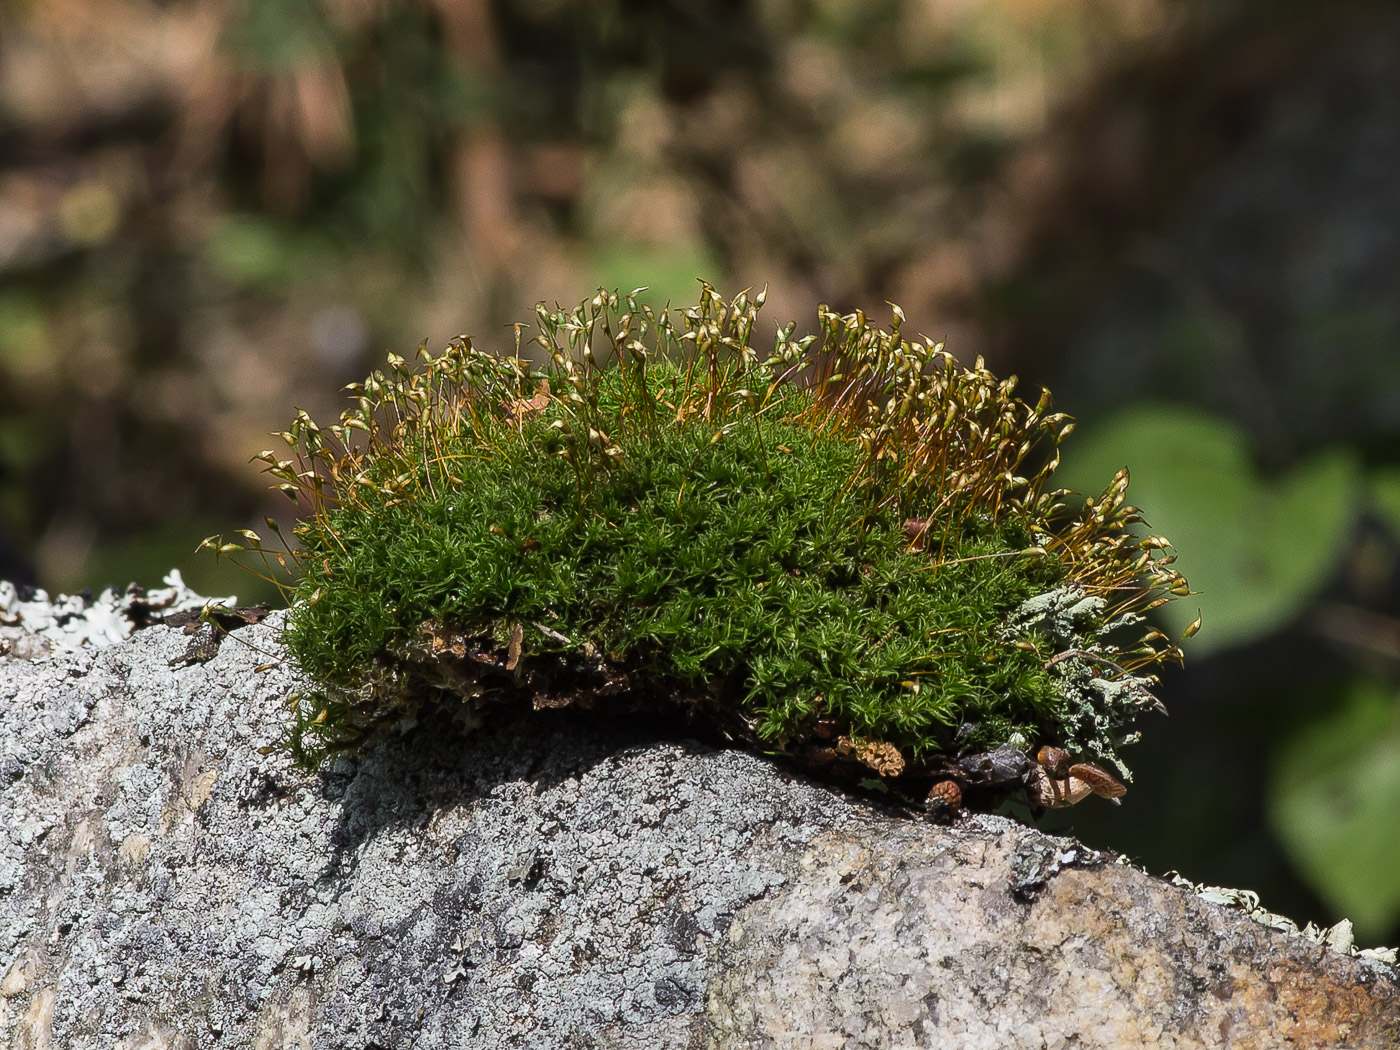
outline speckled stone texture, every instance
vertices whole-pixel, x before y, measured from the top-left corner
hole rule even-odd
[[[0,660],[0,1041],[12,1048],[152,1050],[158,1048],[835,1047],[1083,1048],[1176,1047],[1393,1047],[1400,1044],[1400,997],[1392,971],[1283,935],[1101,855],[995,817],[943,829],[807,782],[760,758],[666,738],[646,724],[594,726],[567,712],[503,719],[466,737],[448,726],[422,726],[320,776],[296,773],[281,754],[258,754],[278,736],[292,671],[268,664],[277,651],[275,620],[238,631],[207,664],[183,663],[190,639],[175,628],[151,627],[112,647],[39,661]]]

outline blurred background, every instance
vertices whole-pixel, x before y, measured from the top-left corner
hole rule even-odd
[[[599,287],[652,286],[651,300],[693,301],[698,275],[730,292],[768,285],[770,320],[813,324],[817,302],[883,316],[889,299],[961,357],[1048,387],[1082,426],[1066,447],[1065,483],[1097,492],[1124,463],[1133,467],[1132,499],[1181,550],[1180,566],[1200,592],[1167,617],[1177,631],[1201,610],[1206,624],[1164,690],[1171,717],[1150,719],[1124,810],[1087,804],[1052,820],[1161,872],[1260,891],[1267,907],[1324,924],[1349,915],[1366,945],[1400,941],[1400,15],[1392,4],[1317,0],[0,0],[0,574],[58,591],[158,581],[174,565],[203,593],[269,598],[255,581],[192,551],[203,537],[291,513],[249,461],[300,407],[329,422],[343,407],[339,390],[383,359],[466,332],[503,348],[537,300],[573,302]]]

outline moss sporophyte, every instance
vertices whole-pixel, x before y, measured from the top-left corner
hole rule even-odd
[[[258,552],[290,600],[284,643],[319,689],[294,697],[285,746],[304,763],[369,742],[377,732],[448,704],[477,721],[503,702],[609,711],[670,710],[742,744],[848,780],[871,780],[947,812],[1025,791],[1034,805],[1068,804],[1089,793],[1116,796],[1129,775],[1119,755],[1139,714],[1156,706],[1154,669],[1181,652],[1145,615],[1188,588],[1163,537],[1142,534],[1123,469],[1100,496],[1081,501],[1048,486],[1072,423],[1042,394],[1034,405],[1013,397],[1015,383],[960,364],[937,343],[904,339],[899,307],[889,328],[819,307],[817,333],[798,337],[789,323],[760,351],[754,337],[763,294],[726,300],[705,284],[696,307],[656,311],[631,296],[601,292],[572,310],[537,308],[534,328],[516,325],[513,355],[485,353],[463,336],[416,367],[391,353],[386,370],[348,388],[354,403],[335,426],[320,427],[303,411],[280,437],[295,454],[256,457],[303,514],[278,553],[252,532],[204,541],[219,553]]]

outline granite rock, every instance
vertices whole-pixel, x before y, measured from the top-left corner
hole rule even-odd
[[[654,723],[594,723],[573,712],[499,714],[470,735],[447,722],[420,725],[313,775],[299,771],[274,749],[298,674],[279,657],[276,613],[191,660],[187,633],[157,624],[106,647],[60,651],[41,660],[0,657],[0,1043],[16,1050],[202,1048],[709,1047],[1392,1047],[1400,1044],[1400,985],[1392,968],[1286,935],[1109,856],[998,817],[976,817],[946,828],[809,781],[762,757],[700,744]]]

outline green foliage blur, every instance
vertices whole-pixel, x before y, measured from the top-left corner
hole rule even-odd
[[[1063,467],[1090,489],[1126,463],[1148,520],[1176,543],[1205,625],[1165,697],[1173,715],[1148,731],[1125,821],[1081,807],[1061,819],[1092,842],[1126,850],[1156,869],[1258,890],[1272,908],[1326,923],[1348,913],[1369,939],[1400,938],[1400,834],[1393,829],[1400,683],[1400,431],[1393,409],[1400,357],[1395,242],[1394,92],[1366,85],[1400,78],[1396,24],[1383,3],[1058,0],[718,0],[712,3],[534,0],[91,0],[9,0],[0,23],[0,573],[57,591],[158,580],[173,565],[204,593],[277,598],[193,550],[202,536],[287,513],[249,462],[297,406],[331,419],[342,409],[338,386],[361,377],[383,352],[472,331],[502,347],[536,301],[570,301],[579,288],[651,286],[652,303],[692,300],[697,276],[769,290],[767,313],[782,322],[821,302],[879,313],[888,299],[962,358],[1054,388],[1059,406],[1084,420]]]

